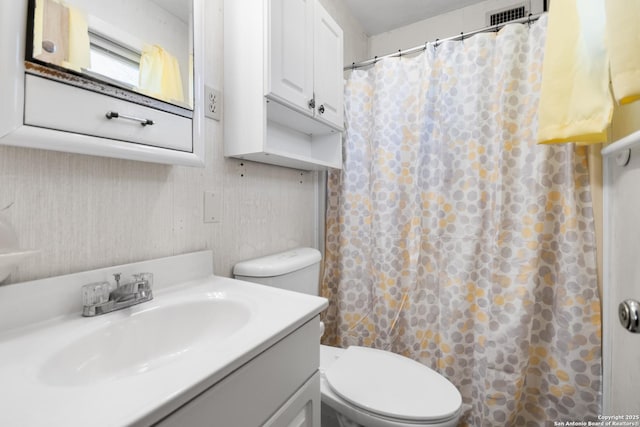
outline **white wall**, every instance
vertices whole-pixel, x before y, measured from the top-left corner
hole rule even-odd
[[[205,169],[188,168],[12,147],[0,146],[0,209],[13,201],[13,206],[4,212],[16,228],[22,247],[40,249],[40,255],[20,265],[8,280],[9,283],[46,277],[210,248],[214,253],[214,267],[217,274],[230,275],[233,264],[240,260],[298,246],[313,246],[316,241],[315,205],[317,196],[314,173],[231,159],[223,158],[222,123],[207,119],[205,132],[207,149]],[[205,84],[222,89],[223,77],[223,0],[207,0],[206,5],[206,43]],[[344,28],[347,50],[354,55],[366,54],[366,42],[350,40],[361,30],[351,28],[349,16],[339,0],[322,0]],[[203,191],[214,191],[223,198],[223,218],[220,224],[204,224],[203,219]]]
[[[374,35],[369,38],[369,58],[380,56],[421,45],[438,39],[442,39],[478,29],[487,27],[486,17],[488,12],[499,10],[515,5],[525,4],[528,10],[531,3],[531,14],[537,14],[543,12],[543,0],[487,0],[480,3],[456,10],[378,35]]]

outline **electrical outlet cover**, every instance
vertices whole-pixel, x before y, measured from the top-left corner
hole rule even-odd
[[[219,121],[221,119],[222,105],[222,95],[220,91],[205,85],[205,116]]]

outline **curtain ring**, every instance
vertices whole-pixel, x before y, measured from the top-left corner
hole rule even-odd
[[[434,50],[436,50],[437,49],[439,45],[439,40],[441,39],[437,38],[436,39],[434,45]]]
[[[532,13],[529,13],[527,21],[527,23],[530,29],[531,25],[531,21]]]
[[[426,51],[428,47],[428,42],[425,42],[424,49],[422,50]]]
[[[352,71],[355,70],[356,66],[355,68],[355,62],[353,62],[352,65]]]
[[[402,56],[402,51],[400,48],[398,51],[398,57],[401,58]]]
[[[464,32],[462,32],[460,33],[461,41],[462,42],[464,42]]]
[[[374,59],[373,64],[375,65],[377,62],[378,56],[374,56]]]

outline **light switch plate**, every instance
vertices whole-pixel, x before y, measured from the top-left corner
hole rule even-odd
[[[222,95],[220,91],[209,86],[205,86],[205,116],[211,118],[215,120],[220,121],[221,117],[222,107]]]
[[[204,193],[204,223],[220,223],[222,218],[222,197],[218,193],[206,191]]]

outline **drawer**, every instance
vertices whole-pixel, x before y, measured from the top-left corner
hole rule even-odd
[[[111,139],[188,152],[193,152],[192,139],[192,119],[158,110],[84,89],[28,74],[25,77],[25,100],[24,123],[27,125]],[[108,119],[105,114],[110,111],[129,116],[152,120],[154,124],[143,126],[138,122],[122,118]]]

